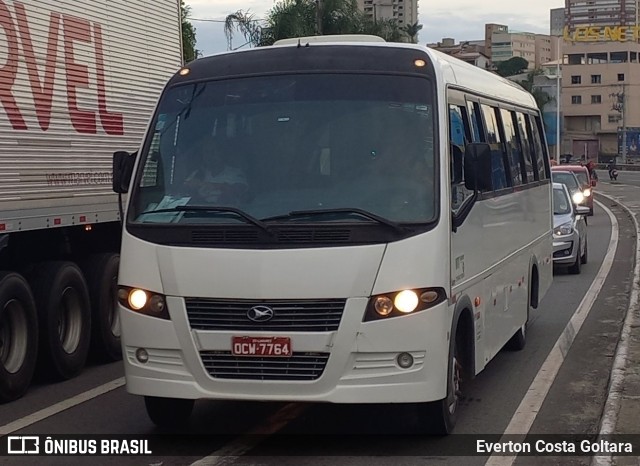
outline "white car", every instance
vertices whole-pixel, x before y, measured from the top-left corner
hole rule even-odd
[[[554,181],[553,186],[553,203],[554,219],[553,242],[553,266],[567,266],[570,273],[575,274],[581,273],[581,265],[587,263],[588,255],[587,230],[586,217],[589,213],[589,207],[574,204],[566,185]]]

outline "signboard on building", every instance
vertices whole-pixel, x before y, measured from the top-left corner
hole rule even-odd
[[[627,137],[626,135],[627,156],[633,156],[640,157],[640,127],[628,127],[626,129]],[[622,128],[618,128],[618,153],[622,154],[623,131]]]
[[[632,26],[622,25],[611,25],[609,26],[578,26],[571,32],[568,27],[564,27],[564,39],[573,42],[604,42],[608,41],[621,42],[631,41],[636,42],[640,39],[640,26],[636,25]]]

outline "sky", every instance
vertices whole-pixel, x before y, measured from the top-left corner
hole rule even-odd
[[[549,34],[550,20],[550,9],[564,7],[564,1],[557,0],[418,0],[419,22],[423,27],[418,36],[419,43],[423,45],[440,41],[445,37],[451,37],[458,41],[484,39],[484,25],[489,22],[507,25],[511,30],[536,33]],[[240,10],[254,14],[255,19],[264,18],[276,0],[185,0],[186,4],[191,7],[191,20],[196,30],[197,48],[205,56],[227,50],[227,41],[223,31],[223,22],[227,15]],[[246,47],[244,36],[237,31],[232,40],[232,48]],[[198,20],[215,20],[219,21],[200,21]]]

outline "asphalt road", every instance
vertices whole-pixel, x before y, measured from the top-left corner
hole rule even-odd
[[[521,425],[514,414],[533,383],[540,380],[539,372],[560,336],[564,335],[560,348],[564,360],[534,420],[529,432],[544,434],[596,433],[606,397],[611,360],[624,315],[634,257],[635,235],[630,219],[617,206],[601,198],[607,208],[611,209],[619,222],[619,239],[612,269],[579,332],[567,341],[565,328],[593,283],[609,247],[612,228],[607,214],[598,204],[588,226],[589,261],[578,276],[559,271],[549,292],[533,315],[527,334],[527,347],[521,352],[501,352],[469,386],[455,436],[428,438],[417,435],[415,418],[412,410],[402,406],[323,405],[198,401],[189,428],[172,433],[185,435],[168,437],[162,451],[171,455],[143,457],[46,458],[46,464],[152,464],[156,465],[189,464],[207,456],[200,464],[341,464],[364,465],[391,464],[402,465],[430,463],[464,465],[486,464],[488,456],[458,457],[465,434],[500,435],[511,425]],[[21,399],[0,407],[0,432],[13,435],[44,434],[124,434],[143,435],[160,433],[147,417],[142,399],[128,394],[120,384],[123,373],[120,362],[106,365],[92,365],[78,378],[61,383],[39,382]],[[45,464],[45,458],[19,458],[0,457],[0,464]],[[557,458],[519,457],[515,464],[557,464]],[[91,398],[86,392],[112,381],[117,388]],[[622,172],[619,180],[640,185],[640,173]],[[588,458],[565,458],[562,463],[588,464]],[[83,394],[90,399],[70,407]],[[41,412],[55,407],[65,409],[57,413]],[[36,413],[37,423],[28,417]]]

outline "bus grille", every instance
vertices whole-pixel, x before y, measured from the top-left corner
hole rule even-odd
[[[316,300],[285,300],[275,301],[253,300],[230,300],[195,298],[186,298],[185,302],[189,321],[192,329],[198,330],[221,331],[233,331],[237,330],[256,331],[311,332],[321,332],[334,331],[338,329],[346,301],[342,299]],[[255,322],[249,319],[248,313],[254,306],[266,306],[273,310],[273,318],[265,322]]]
[[[227,351],[204,351],[200,353],[203,364],[210,376],[214,378],[225,379],[266,380],[297,381],[308,381],[318,379],[323,373],[329,357],[329,353],[316,353],[294,352],[292,356],[287,358],[269,357],[257,357],[235,356]]]

